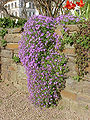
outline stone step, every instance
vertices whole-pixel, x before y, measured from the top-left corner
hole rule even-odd
[[[89,96],[90,96],[90,82],[88,81],[82,81],[82,80],[79,82],[76,81],[70,78],[69,78],[67,79],[66,80],[66,88],[64,89],[68,89],[67,90],[77,94],[80,94],[78,93],[83,94]]]
[[[64,98],[75,101],[78,103],[82,103],[81,102],[85,104],[89,105],[90,108],[90,94],[87,94],[83,93],[85,94],[81,93],[77,93],[71,90],[68,90],[66,87],[65,89],[61,91],[61,95],[63,99]]]

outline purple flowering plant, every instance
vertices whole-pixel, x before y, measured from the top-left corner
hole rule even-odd
[[[61,98],[60,93],[60,89],[63,89],[65,86],[65,74],[68,70],[67,65],[66,67],[67,61],[68,61],[66,56],[62,53],[57,52],[59,51],[62,46],[63,42],[61,37],[60,37],[55,33],[56,25],[56,24],[60,23],[60,19],[58,18],[56,18],[56,19],[45,16],[40,15],[38,16],[33,16],[25,23],[24,28],[24,32],[22,33],[22,37],[20,42],[19,43],[19,55],[20,59],[26,70],[28,85],[28,89],[30,94],[30,98],[33,104],[37,105],[42,107],[43,106],[47,107],[55,105],[57,105],[59,99]]]
[[[74,24],[79,24],[86,21],[86,19],[85,18],[80,16],[79,17],[69,14],[65,14],[67,15],[62,15],[57,17],[57,18],[54,19],[55,24],[59,24],[68,25],[74,25],[72,24],[76,25]]]

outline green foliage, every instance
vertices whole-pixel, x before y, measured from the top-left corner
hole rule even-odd
[[[12,27],[13,28],[15,24],[15,20],[5,17],[6,18],[1,18],[0,21],[0,27],[7,28],[11,28]]]
[[[80,82],[81,78],[81,77],[77,75],[78,76],[74,76],[73,79],[79,82]]]
[[[26,19],[19,19],[17,23],[16,22],[16,27],[20,27],[21,26],[22,28],[27,21]]]
[[[27,20],[25,19],[19,19],[17,23],[15,22],[16,20],[15,19],[11,19],[11,18],[6,17],[4,18],[0,18],[0,27],[5,28],[10,28],[19,27],[23,27],[25,23]]]
[[[81,18],[85,17],[87,21],[88,20],[90,19],[90,3],[88,1],[86,2],[84,7],[80,8],[81,15],[77,12],[76,11],[74,12],[76,16],[79,16],[77,17],[81,16]]]
[[[1,46],[4,47],[7,45],[7,41],[3,39],[1,41]]]
[[[74,45],[76,55],[76,59],[77,69],[78,67],[77,73],[78,75],[73,78],[77,80],[78,80],[78,81],[84,77],[84,74],[85,76],[88,72],[87,70],[86,72],[86,67],[88,67],[88,55],[90,40],[90,36],[89,32],[90,33],[89,29],[89,25],[87,24],[90,22],[85,22],[87,23],[83,24],[79,27],[79,31],[75,33],[74,33],[71,35],[70,35],[64,31],[61,33],[63,33],[63,37],[64,45],[67,44]]]
[[[3,39],[4,37],[8,32],[8,31],[9,30],[3,29],[0,31],[0,35]]]
[[[14,55],[13,58],[14,62],[19,63],[20,62],[20,58],[18,56]]]

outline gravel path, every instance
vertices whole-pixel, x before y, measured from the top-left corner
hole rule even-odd
[[[38,107],[35,107],[29,100],[29,96],[28,92],[27,92],[24,90],[20,90],[15,87],[11,84],[6,84],[3,82],[1,82],[0,85],[0,120],[90,120],[89,113],[90,112],[86,111],[88,113],[83,115],[82,113],[80,114],[79,115],[77,111],[75,111],[71,110],[69,106],[64,107],[60,104],[58,104],[58,106],[54,108],[44,108],[42,109]]]

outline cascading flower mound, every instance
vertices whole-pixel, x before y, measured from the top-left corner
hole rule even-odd
[[[63,88],[65,84],[65,82],[64,75],[67,70],[66,63],[67,63],[67,59],[64,54],[61,54],[56,51],[57,50],[61,47],[61,41],[60,43],[61,38],[55,33],[55,26],[54,19],[49,17],[38,15],[40,16],[34,16],[29,19],[26,23],[24,27],[24,31],[22,34],[22,38],[20,42],[19,43],[19,55],[20,59],[26,70],[26,72],[28,79],[27,78],[28,84],[28,89],[30,94],[30,98],[33,104],[40,106],[48,107],[52,105],[57,105],[58,101],[60,98],[60,92],[59,88]]]

